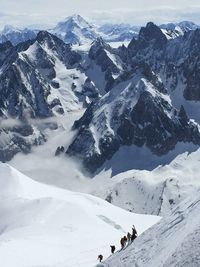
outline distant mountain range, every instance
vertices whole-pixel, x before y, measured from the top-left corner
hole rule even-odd
[[[141,26],[136,26],[128,24],[113,24],[109,23],[99,26],[94,25],[87,22],[84,18],[79,15],[74,15],[69,17],[68,17],[63,21],[58,23],[53,29],[47,30],[61,39],[66,43],[82,45],[80,44],[90,43],[99,37],[102,37],[105,41],[110,42],[126,42],[130,41],[133,37],[137,39]],[[0,43],[5,43],[3,42],[10,41],[14,45],[25,41],[34,39],[39,31],[39,29],[34,29],[36,30],[26,28],[24,29],[19,29],[12,26],[7,25],[0,33]],[[175,38],[182,35],[186,32],[199,28],[199,26],[189,21],[182,21],[184,22],[177,23],[161,24],[160,27],[165,35],[169,38]]]
[[[10,25],[6,25],[2,31],[0,33],[0,43],[3,43],[9,41],[14,45],[16,45],[21,42],[34,39],[39,31],[40,30],[34,30],[26,28],[25,29],[21,29],[14,27]]]

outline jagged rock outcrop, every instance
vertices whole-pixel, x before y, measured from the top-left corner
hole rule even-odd
[[[90,60],[94,62],[98,66],[99,66],[101,70],[104,74],[105,84],[104,90],[107,91],[111,90],[112,87],[116,78],[127,69],[122,59],[118,50],[114,49],[109,45],[101,38],[97,38],[92,44],[88,55]]]

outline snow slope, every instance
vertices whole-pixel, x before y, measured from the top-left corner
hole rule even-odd
[[[196,195],[200,187],[199,172],[200,148],[196,151],[191,153],[186,152],[179,155],[171,162],[161,167],[161,165],[153,170],[132,170],[124,172],[110,178],[111,174],[110,170],[102,172],[93,179],[90,184],[90,187],[87,192],[107,200],[115,205],[130,211],[138,213],[153,214],[164,216],[171,213],[175,206],[179,205],[183,200],[192,195]],[[103,184],[103,186],[99,185]]]
[[[33,181],[8,165],[4,164],[0,164],[0,214],[1,218],[0,225],[0,258],[4,267],[9,267],[18,266],[22,267],[45,266],[64,267],[71,266],[88,267],[96,265],[96,256],[101,253],[107,257],[110,251],[109,246],[112,243],[118,245],[120,237],[125,234],[134,223],[141,233],[159,220],[159,217],[147,216],[130,213],[113,206],[102,200],[86,194],[76,193],[41,184]]]
[[[200,220],[199,213],[200,205],[199,190],[196,196],[187,199],[174,209],[173,214],[163,219],[157,224],[146,232],[140,237],[134,241],[135,242],[122,252],[116,254],[105,262],[105,264],[97,265],[100,267],[131,267],[172,267],[195,267],[199,266],[200,260],[199,243],[200,245]]]

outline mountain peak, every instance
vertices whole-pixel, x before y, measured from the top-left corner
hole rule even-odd
[[[48,32],[46,31],[40,31],[37,35],[36,40],[39,42],[46,40],[50,40],[52,35]]]
[[[78,14],[74,14],[71,16],[67,18],[70,19],[74,21],[79,23],[83,23],[83,22],[88,24],[84,18]]]
[[[146,28],[154,28],[159,26],[155,26],[157,25],[152,22],[148,22],[146,25]]]
[[[92,45],[101,46],[103,46],[107,45],[103,38],[101,37],[96,38],[93,42]]]
[[[102,37],[99,37],[94,40],[96,41],[93,41],[91,47],[89,51],[89,56],[91,59],[95,59],[97,56],[98,53],[99,55],[99,51],[105,50],[103,49],[109,50],[111,49],[110,45],[105,42]]]
[[[48,42],[52,40],[56,41],[54,40],[57,40],[59,43],[63,41],[61,40],[54,35],[50,33],[47,31],[41,31],[39,32],[38,33],[36,39],[38,42],[42,42],[46,41]]]
[[[55,28],[51,30],[52,33],[56,35],[66,43],[77,44],[82,44],[88,42],[92,42],[98,35],[96,32],[95,28],[91,25],[82,17],[79,15],[75,14],[73,15],[68,17],[63,21],[59,22]]]
[[[142,27],[139,33],[139,35],[138,39],[141,44],[142,42],[144,47],[146,47],[147,46],[149,42],[154,41],[152,40],[156,41],[156,47],[159,48],[163,47],[163,45],[165,45],[167,41],[167,40],[166,36],[162,33],[162,31],[157,25],[152,22],[148,22],[146,26],[147,27]]]
[[[139,38],[145,38],[147,40],[157,39],[159,37],[164,37],[164,35],[161,30],[157,25],[152,22],[148,22],[146,25],[146,27],[142,27],[139,34]]]
[[[67,17],[66,18],[64,21],[59,22],[57,26],[55,27],[63,31],[71,30],[76,27],[81,28],[88,28],[88,27],[90,28],[91,26],[84,18],[77,14],[74,14],[74,15]]]

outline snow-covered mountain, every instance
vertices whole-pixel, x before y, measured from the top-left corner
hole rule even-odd
[[[108,24],[104,24],[98,28],[98,30],[103,38],[108,42],[119,42],[130,41],[133,37],[137,38],[141,26],[133,26],[129,24],[112,24],[106,23]]]
[[[1,94],[0,111],[2,119],[20,119],[21,126],[1,130],[2,160],[10,159],[11,155],[10,151],[29,151],[31,146],[21,135],[27,139],[32,135],[31,144],[40,144],[45,140],[44,136],[37,130],[27,123],[27,117],[32,119],[47,118],[54,116],[59,116],[68,111],[80,109],[86,103],[93,102],[88,108],[82,119],[74,125],[79,131],[73,143],[68,150],[68,154],[81,156],[89,169],[89,164],[95,170],[103,164],[106,160],[110,160],[121,147],[130,145],[145,146],[158,156],[166,154],[180,142],[191,142],[199,145],[199,138],[198,125],[189,119],[194,119],[198,122],[199,97],[198,61],[199,46],[194,44],[199,42],[199,30],[192,31],[179,38],[168,40],[159,28],[152,23],[148,23],[146,27],[142,28],[137,40],[133,38],[128,47],[123,46],[118,49],[113,49],[100,38],[92,43],[89,52],[77,52],[58,38],[47,32],[40,32],[34,40],[28,41],[15,46],[8,42],[1,45],[0,50],[0,59],[1,69],[0,82]],[[80,145],[83,140],[87,140],[84,146]],[[18,143],[16,148],[14,143]]]
[[[131,41],[133,37],[137,39],[141,28],[143,26],[138,26],[127,24],[111,24],[107,23],[99,27],[99,31],[101,35],[106,41],[111,42],[120,42]],[[191,31],[193,31],[199,28],[200,28],[200,26],[190,21],[181,21],[183,22],[175,23],[161,24],[159,27],[169,40],[170,39],[175,38],[181,36],[183,36],[186,32]]]
[[[8,41],[9,41],[14,45],[16,45],[22,42],[26,42],[25,41],[34,39],[39,31],[40,30],[35,30],[27,28],[23,29],[21,29],[14,27],[10,25],[6,25],[2,31],[0,31],[0,43],[4,43]]]
[[[129,266],[138,267],[169,267],[175,267],[188,266],[193,267],[199,266],[200,256],[199,249],[198,249],[200,237],[200,230],[199,209],[200,207],[199,190],[196,195],[185,200],[173,210],[173,213],[162,220],[138,238],[129,246],[120,252],[111,257],[103,263],[96,266],[101,267],[131,267]]]
[[[54,28],[47,30],[61,39],[68,44],[77,44],[81,45],[86,43],[90,43],[100,36],[98,32],[96,27],[88,22],[82,17],[79,15],[73,15],[68,17],[63,21],[58,23]],[[10,25],[6,25],[2,31],[0,31],[0,43],[4,43],[10,41],[14,46],[22,42],[35,39],[37,34],[41,30],[37,29],[31,29],[27,28],[21,29]]]
[[[78,132],[72,144],[66,149],[68,154],[80,157],[89,171],[94,172],[114,156],[121,147],[135,145],[139,147],[144,146],[159,157],[169,153],[179,142],[190,143],[198,145],[200,141],[198,126],[192,119],[198,122],[199,96],[198,60],[199,46],[194,44],[199,42],[199,29],[187,33],[183,36],[169,41],[160,28],[149,22],[146,27],[141,28],[138,39],[133,38],[128,47],[122,46],[117,49],[110,47],[101,37],[92,42],[89,51],[77,51],[54,35],[44,31],[38,33],[36,38],[14,46],[9,42],[0,45],[0,89],[1,93],[0,112],[2,119],[17,119],[17,127],[9,127],[1,129],[1,160],[7,160],[19,151],[28,152],[33,144],[41,144],[45,139],[43,133],[31,123],[27,122],[29,118],[36,119],[58,117],[69,111],[82,109],[89,105],[84,115],[74,126]],[[87,24],[80,16],[73,16],[70,20],[73,25],[79,23],[86,28]]]
[[[52,266],[63,267],[70,266],[93,267],[97,262],[97,254],[102,253],[106,259],[110,253],[110,244],[115,243],[118,249],[120,237],[127,232],[134,222],[140,234],[161,219],[155,216],[149,216],[133,214],[111,205],[105,201],[95,197],[85,194],[77,193],[38,183],[25,176],[13,168],[5,164],[0,164],[0,185],[1,189],[0,196],[1,201],[0,208],[1,219],[0,226],[0,257],[5,267],[9,267],[18,266],[22,267],[35,266]]]
[[[95,26],[92,25],[87,22],[84,18],[79,15],[75,15],[68,17],[63,21],[58,23],[56,27],[53,29],[49,31],[54,34],[60,38],[66,43],[75,44],[79,44],[79,45],[87,43],[91,43],[93,41],[99,36],[97,33]]]
[[[171,38],[175,38],[181,36],[183,36],[186,32],[193,31],[200,28],[200,26],[190,21],[181,21],[183,22],[176,23],[172,23],[164,24],[160,25],[160,27],[163,32],[169,39]]]
[[[200,144],[200,137],[198,125],[199,117],[196,108],[200,108],[199,99],[199,87],[198,68],[196,67],[199,62],[199,45],[193,45],[199,43],[200,30],[191,31],[179,38],[168,40],[159,27],[151,22],[141,29],[137,40],[133,38],[128,47],[123,46],[118,49],[110,50],[110,57],[115,64],[116,56],[121,59],[121,64],[116,64],[122,68],[117,76],[111,72],[112,68],[109,64],[107,67],[112,77],[106,88],[107,93],[96,102],[90,105],[81,119],[74,124],[74,128],[79,130],[73,142],[67,150],[68,155],[77,156],[82,159],[86,168],[93,173],[107,161],[111,159],[121,147],[134,145],[148,149],[154,154],[160,157],[175,149],[176,145],[181,142],[186,143]],[[93,60],[100,58],[99,62],[104,62],[102,52],[105,46],[101,43],[102,49],[95,49],[96,53]],[[92,46],[89,55],[93,52]],[[195,118],[196,122],[190,120]]]
[[[38,119],[44,119],[61,116],[67,112],[81,109],[86,104],[98,97],[98,92],[95,86],[79,65],[82,59],[81,54],[72,50],[71,46],[66,44],[62,40],[47,32],[43,31],[38,33],[37,37],[33,40],[24,42],[14,46],[9,42],[0,45],[0,65],[1,69],[0,76],[0,114],[1,118],[7,126],[0,129],[1,135],[1,149],[0,157],[2,161],[9,160],[15,154],[20,151],[26,152],[30,151],[32,145],[36,145],[42,143],[45,139],[42,132],[38,128],[34,126],[34,122]],[[44,128],[45,124],[49,127],[56,128],[55,120],[44,120]]]
[[[78,15],[73,15],[68,17],[63,21],[59,22],[54,28],[48,30],[50,33],[54,34],[68,44],[68,43],[77,45],[91,44],[96,38],[101,37],[106,41],[111,43],[118,43],[118,44],[126,42],[131,41],[133,37],[137,39],[141,28],[141,26],[137,26],[128,24],[117,24],[107,23],[100,26],[92,24],[85,20],[82,16]],[[14,46],[22,42],[35,39],[36,36],[40,29],[32,29],[28,27],[23,29],[17,28],[10,25],[6,25],[2,31],[0,31],[0,43],[4,43],[10,41]],[[183,21],[178,23],[173,23],[163,24],[159,26],[168,39],[172,39],[177,37],[182,36],[187,32],[192,30],[193,31],[200,27],[200,26],[192,22],[188,21]]]

